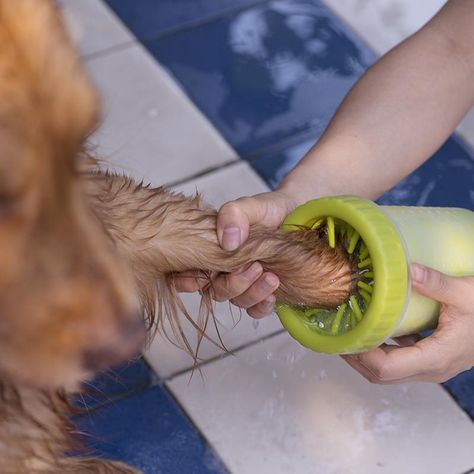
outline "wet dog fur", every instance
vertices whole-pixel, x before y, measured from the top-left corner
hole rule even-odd
[[[238,251],[226,252],[219,247],[216,235],[216,211],[206,206],[198,196],[189,198],[162,188],[155,189],[103,170],[95,159],[84,152],[85,140],[98,123],[99,100],[63,28],[61,18],[52,0],[0,0],[0,239],[0,464],[2,473],[129,473],[137,471],[120,463],[64,454],[79,450],[73,426],[69,422],[68,394],[78,389],[82,381],[113,364],[131,357],[156,330],[163,332],[190,353],[197,354],[184,335],[181,322],[187,319],[204,339],[207,325],[215,320],[212,310],[212,279],[221,272],[229,272],[257,260],[281,278],[278,298],[292,304],[331,307],[345,299],[352,284],[352,269],[342,250],[328,251],[317,231],[303,229],[292,233],[253,227],[248,241]],[[196,319],[187,314],[174,284],[179,272],[196,270],[204,280],[202,309]]]

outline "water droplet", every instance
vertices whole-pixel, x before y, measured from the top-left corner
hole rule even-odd
[[[151,119],[158,117],[158,109],[154,107],[153,107],[147,110],[147,117]]]
[[[259,320],[255,319],[252,321],[252,325],[255,330],[258,328],[260,323]]]

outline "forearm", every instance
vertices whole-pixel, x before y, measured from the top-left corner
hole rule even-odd
[[[374,199],[395,184],[425,161],[446,139],[474,103],[474,84],[472,80],[474,68],[474,34],[471,26],[474,21],[474,9],[468,0],[453,0],[423,29],[387,54],[370,69],[353,88],[341,105],[323,136],[282,184],[280,188],[299,203],[321,195],[342,194],[354,194]]]

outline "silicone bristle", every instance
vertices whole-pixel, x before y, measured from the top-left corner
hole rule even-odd
[[[371,300],[371,296],[368,292],[363,289],[360,289],[359,292],[362,297],[364,300],[367,306],[370,304]]]
[[[370,257],[363,260],[358,264],[358,268],[361,269],[370,265],[371,265],[372,261]]]
[[[353,310],[351,309],[349,309],[349,324],[352,330],[357,324],[356,318]]]
[[[336,315],[332,325],[331,331],[333,335],[337,334],[338,333],[341,321],[344,314],[347,306],[346,304],[342,304],[339,308]]]
[[[331,248],[335,248],[335,227],[334,220],[332,217],[328,217],[327,220],[327,229],[329,245]]]
[[[311,227],[312,230],[316,230],[315,229],[319,228],[324,221],[324,219],[320,219],[316,221],[315,221],[313,225]]]
[[[348,248],[347,250],[349,254],[352,254],[354,251],[357,244],[359,240],[360,236],[358,232],[354,231],[350,239]]]
[[[335,249],[337,241],[343,243],[350,258],[351,262],[358,262],[359,272],[357,286],[352,295],[342,304],[332,311],[317,309],[305,314],[307,321],[311,323],[317,331],[335,337],[341,336],[357,327],[364,317],[372,301],[374,288],[374,273],[371,256],[368,247],[357,230],[347,223],[337,218],[326,216],[328,217],[317,218],[311,226],[311,229],[322,229],[327,233],[328,247]]]
[[[355,316],[357,324],[359,322],[360,322],[363,316],[360,308],[356,298],[353,294],[350,298],[350,300],[351,306]]]
[[[348,227],[347,229],[346,236],[347,234],[347,238],[350,242],[350,238],[351,239],[354,232],[354,229],[352,227]]]
[[[372,293],[373,291],[373,287],[362,281],[359,281],[357,284],[358,287],[368,292],[368,293]]]

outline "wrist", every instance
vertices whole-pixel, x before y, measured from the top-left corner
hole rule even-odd
[[[277,189],[277,191],[286,195],[298,206],[307,202],[310,200],[320,198],[326,196],[330,196],[344,194],[341,189],[331,184],[333,180],[328,166],[316,166],[312,167],[306,166],[302,166],[296,168],[284,179]]]

